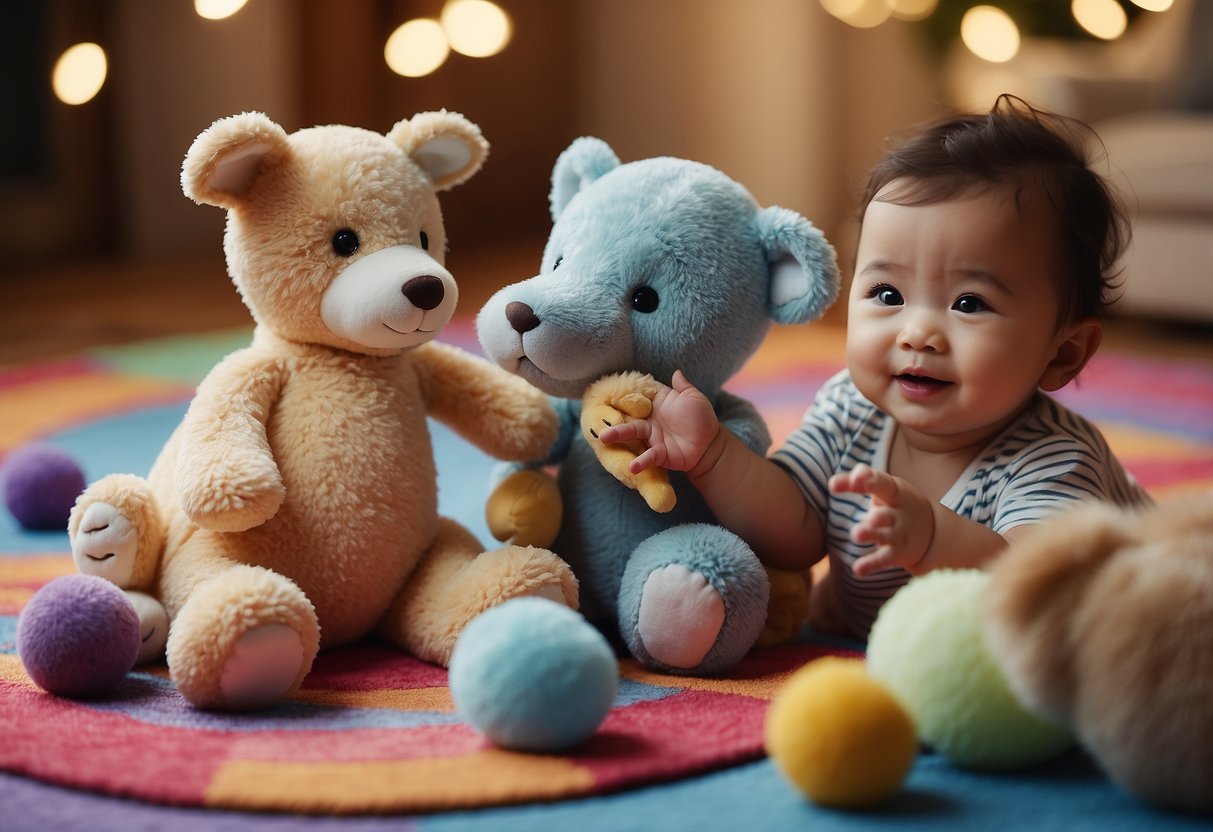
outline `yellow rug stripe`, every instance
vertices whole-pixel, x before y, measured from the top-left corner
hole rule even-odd
[[[65,427],[76,425],[97,414],[129,409],[132,401],[160,396],[166,397],[183,388],[180,383],[149,378],[105,374],[99,375],[86,374],[45,380],[22,385],[6,390],[0,400],[0,448],[10,448]]]
[[[757,699],[770,700],[782,686],[793,671],[771,674],[758,678],[746,678],[740,679],[676,676],[648,671],[632,658],[620,661],[620,673],[622,677],[639,682],[665,688],[675,687],[685,689],[739,695]]]
[[[237,760],[224,763],[215,774],[206,795],[206,804],[215,807],[301,812],[347,812],[438,811],[496,802],[516,802],[553,799],[584,793],[595,784],[592,772],[564,758],[516,753],[488,748],[475,754],[459,757],[335,763],[305,763],[246,761]]]
[[[450,713],[455,711],[449,688],[444,687],[395,690],[387,689],[346,691],[301,689],[290,695],[289,699],[322,705],[367,708],[377,708],[410,712],[415,711],[427,711]]]
[[[26,672],[19,656],[15,654],[0,654],[0,681],[21,684],[30,687],[36,687]]]
[[[6,555],[0,558],[0,581],[7,583],[16,583],[42,581],[48,581],[58,577],[76,572],[72,559],[61,553],[53,553],[46,555],[30,555],[12,556]]]

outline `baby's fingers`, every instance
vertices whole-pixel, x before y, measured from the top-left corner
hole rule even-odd
[[[615,444],[634,440],[647,441],[651,435],[651,425],[644,420],[621,422],[596,431],[599,439],[605,444]]]
[[[886,472],[874,470],[865,464],[860,464],[849,472],[835,475],[829,480],[829,488],[834,493],[860,493],[867,494],[880,503],[896,505],[899,492],[899,487],[896,479]]]
[[[874,472],[868,465],[861,463],[851,470],[833,475],[828,482],[828,487],[832,493],[867,493],[867,485]]]
[[[660,461],[657,449],[650,447],[635,457],[629,464],[628,471],[633,474],[638,474],[650,468],[657,466]]]
[[[894,526],[896,518],[894,512],[889,509],[879,506],[874,506],[867,512],[862,521],[854,526],[850,533],[851,540],[858,544],[881,543],[887,543],[889,535]]]
[[[875,551],[856,560],[852,566],[853,573],[857,576],[864,577],[897,565],[893,547],[887,545],[878,547]]]

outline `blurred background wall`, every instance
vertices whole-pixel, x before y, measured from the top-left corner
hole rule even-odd
[[[1091,0],[1129,8],[1124,34],[1110,40],[1042,27],[1028,17],[1046,9],[1045,22],[1070,20],[1069,0],[999,2],[1019,25],[1019,50],[1012,59],[993,62],[976,57],[957,36],[961,12],[978,3],[922,0],[495,0],[513,23],[509,44],[493,57],[471,58],[454,53],[424,77],[403,77],[387,67],[383,44],[403,21],[440,16],[444,0],[250,0],[225,20],[203,19],[191,0],[7,0],[0,42],[0,247],[0,280],[44,265],[100,258],[132,262],[219,256],[222,212],[193,205],[180,194],[180,163],[193,137],[217,118],[250,109],[263,110],[289,130],[318,123],[350,123],[381,131],[414,112],[442,108],[460,111],[481,125],[493,148],[487,166],[472,182],[443,196],[452,249],[490,251],[496,246],[532,247],[536,264],[546,231],[548,178],[556,156],[575,136],[592,133],[609,141],[624,161],[654,155],[686,156],[712,164],[746,184],[761,204],[780,204],[803,213],[824,229],[845,257],[853,230],[850,212],[865,172],[891,135],[949,108],[989,106],[996,91],[1016,92],[1032,101],[1092,119],[1171,106],[1170,96],[1201,59],[1206,77],[1213,37],[1208,18],[1194,36],[1191,9],[1212,0],[1135,0],[1167,11],[1146,11],[1123,0]],[[75,106],[62,103],[51,92],[51,70],[64,48],[84,40],[102,45],[108,60],[107,80],[93,99]]]

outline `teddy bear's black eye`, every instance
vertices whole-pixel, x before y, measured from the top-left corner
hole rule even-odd
[[[428,251],[429,247],[429,238],[426,232],[422,231],[419,233],[420,239],[420,243],[423,250]]]
[[[349,229],[342,229],[335,233],[332,239],[332,247],[336,254],[343,257],[347,257],[351,256],[358,251],[360,245],[360,241],[356,233]]]
[[[632,298],[632,305],[635,310],[642,313],[650,313],[657,309],[659,302],[659,295],[654,289],[648,286],[642,286],[634,291]]]

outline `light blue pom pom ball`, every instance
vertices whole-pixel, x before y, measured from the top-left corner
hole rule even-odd
[[[449,669],[450,690],[460,716],[499,747],[520,751],[555,752],[575,747],[589,738],[609,712],[619,684],[617,659],[604,637],[577,612],[550,600],[528,597],[513,599],[478,616],[467,625],[455,645]]]

